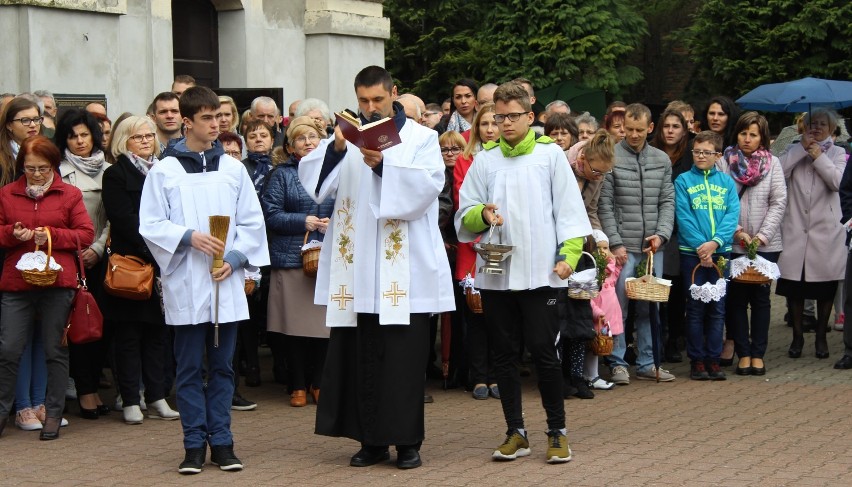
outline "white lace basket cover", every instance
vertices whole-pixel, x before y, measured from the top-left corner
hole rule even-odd
[[[771,280],[777,280],[780,276],[780,270],[777,264],[766,259],[758,255],[754,260],[750,259],[746,256],[739,257],[730,261],[730,274],[731,278],[735,278],[741,275],[748,267],[752,267],[759,273],[765,276]]]
[[[721,300],[726,295],[726,287],[727,281],[723,276],[721,271],[718,267],[714,265],[713,269],[719,274],[719,278],[714,283],[709,281],[699,286],[694,283],[695,279],[695,273],[701,265],[697,264],[692,273],[692,283],[689,289],[692,299],[708,303],[712,301],[717,302]]]
[[[47,254],[39,250],[33,252],[29,252],[22,255],[16,265],[17,269],[22,271],[27,270],[33,270],[40,271],[44,270],[47,259]],[[51,255],[50,260],[49,269],[61,272],[62,268]]]
[[[465,291],[470,290],[470,294],[479,295],[480,293],[474,286],[474,278],[471,273],[467,273],[463,279],[459,282],[459,286],[461,286]]]

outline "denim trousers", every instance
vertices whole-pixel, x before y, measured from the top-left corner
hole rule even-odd
[[[47,383],[45,400],[46,416],[52,418],[60,418],[63,411],[69,372],[69,359],[68,348],[61,345],[61,339],[74,295],[74,288],[48,288],[17,292],[4,292],[0,301],[2,308],[0,312],[0,417],[6,417],[12,408],[20,361],[28,340],[32,336],[34,327],[39,326],[42,339],[47,370]],[[35,320],[37,310],[40,314],[40,320]]]
[[[728,292],[726,296],[726,321],[735,343],[735,351],[738,357],[746,357],[763,358],[767,349],[771,302],[770,297],[770,284],[761,285],[755,284],[744,284],[732,281],[728,282]],[[780,252],[757,252],[760,256],[772,262],[777,262]],[[741,254],[731,254],[732,259],[743,256]],[[749,307],[752,314],[749,320]]]
[[[17,382],[15,392],[15,412],[44,404],[47,385],[47,369],[44,348],[40,332],[37,326],[32,329],[32,334],[24,350],[19,363]]]
[[[724,336],[725,310],[725,297],[708,303],[692,298],[689,288],[693,283],[698,286],[708,283],[715,283],[719,279],[719,275],[715,267],[696,267],[700,261],[696,254],[681,253],[681,274],[684,279],[684,288],[687,296],[686,307],[686,346],[687,354],[691,362],[709,362],[718,363],[722,349]],[[713,263],[717,262],[722,255],[713,255]]]
[[[636,367],[637,372],[645,372],[653,369],[654,364],[653,355],[653,344],[651,331],[649,310],[651,306],[646,302],[637,302],[635,308],[635,323],[636,337],[635,344],[637,356]],[[625,282],[627,278],[634,277],[636,265],[644,259],[647,254],[627,252],[628,258],[622,270],[616,285],[616,291],[622,310],[622,315],[627,318],[629,301],[626,294],[626,287]],[[614,345],[612,354],[606,357],[606,363],[611,368],[618,366],[629,367],[624,358],[626,350],[626,341],[625,334],[614,335]],[[654,274],[661,277],[663,273],[664,254],[661,250],[654,254]]]
[[[177,362],[176,377],[177,402],[184,435],[184,445],[186,449],[203,447],[208,443],[212,446],[233,445],[233,440],[230,428],[231,420],[230,409],[234,391],[232,360],[235,349],[238,329],[238,322],[219,324],[218,340],[219,346],[214,347],[214,324],[208,323],[174,326],[174,354]],[[205,364],[206,356],[206,388],[204,383]]]

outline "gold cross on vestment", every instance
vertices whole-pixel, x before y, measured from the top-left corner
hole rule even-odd
[[[332,295],[331,300],[337,302],[340,310],[345,310],[349,301],[353,301],[353,295],[347,294],[346,289],[346,285],[340,285],[338,294]]]
[[[398,281],[392,281],[391,289],[383,293],[383,297],[390,299],[392,303],[392,306],[397,307],[398,305],[398,301],[407,295],[406,291],[398,288]]]

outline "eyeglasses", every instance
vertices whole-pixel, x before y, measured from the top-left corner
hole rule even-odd
[[[508,118],[511,122],[515,122],[519,120],[521,116],[530,113],[529,111],[524,111],[526,112],[522,112],[503,114],[495,114],[494,119],[497,124],[501,123]]]
[[[594,169],[589,161],[583,157],[584,160],[592,175],[597,176],[604,176],[613,172],[613,169],[604,172]]]
[[[51,167],[41,167],[37,168],[31,167],[24,167],[24,171],[28,174],[33,175],[37,173],[40,174],[45,174],[49,173],[52,169]]]
[[[240,160],[242,155],[240,151],[225,151],[225,155],[226,154],[234,158]]]
[[[148,133],[146,134],[140,134],[129,136],[128,138],[136,142],[136,143],[140,143],[144,141],[153,141],[155,137],[155,133]]]
[[[295,144],[296,143],[305,143],[310,142],[315,144],[316,143],[320,140],[319,136],[315,134],[311,134],[309,135],[303,135],[294,139]]]
[[[722,153],[715,151],[693,150],[692,152],[695,157],[710,157],[714,155],[718,155]]]
[[[38,125],[42,124],[44,117],[38,117],[32,118],[27,117],[23,118],[14,119],[11,121],[16,121],[25,126]]]
[[[442,147],[440,150],[442,154],[456,154],[460,153],[462,149],[460,147],[456,146],[452,146],[450,147]]]

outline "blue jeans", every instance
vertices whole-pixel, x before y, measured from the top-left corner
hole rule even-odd
[[[653,343],[651,333],[649,309],[649,302],[637,302],[634,323],[636,334],[635,346],[637,355],[636,368],[637,372],[644,372],[652,370],[654,365],[653,354]],[[616,291],[622,311],[623,318],[627,316],[628,299],[626,295],[625,282],[627,278],[634,277],[636,265],[644,258],[646,254],[628,252],[628,258],[616,284]],[[629,367],[624,360],[624,355],[626,351],[626,342],[624,334],[614,336],[614,346],[612,354],[605,359],[610,368],[617,366]],[[654,254],[654,274],[661,277],[663,273],[664,256],[663,252],[659,251]]]
[[[20,360],[15,391],[15,412],[24,409],[44,405],[47,386],[47,367],[44,349],[39,328],[35,327],[32,335],[28,341]]]
[[[232,359],[235,349],[238,323],[227,323],[219,325],[219,347],[213,346],[214,325],[210,323],[174,326],[174,354],[177,362],[176,379],[177,400],[184,436],[184,445],[186,449],[204,447],[207,442],[212,446],[221,446],[234,444],[230,428],[231,418],[230,411],[234,390]],[[206,361],[207,385],[204,387],[205,355]]]
[[[699,264],[700,260],[695,254],[681,253],[681,274],[684,279],[684,285],[687,297],[686,306],[686,348],[688,357],[692,363],[701,362],[718,363],[722,349],[724,337],[725,307],[725,298],[707,303],[692,298],[688,288],[693,284],[692,276],[695,266]],[[700,286],[707,282],[714,283],[720,278],[716,268],[712,267],[708,268],[699,266],[695,272],[694,279],[694,284]],[[722,255],[713,255],[713,261],[717,262]],[[726,253],[725,258],[730,258]],[[725,274],[727,278],[727,269]]]

